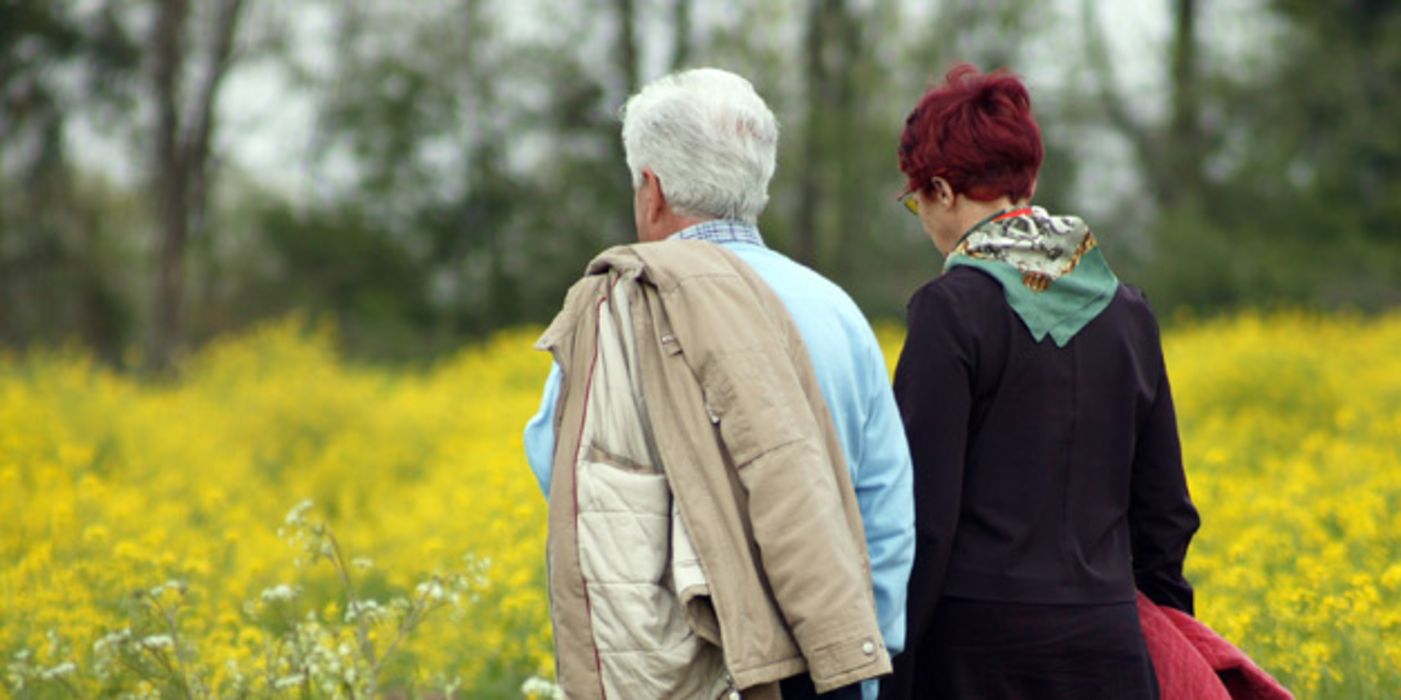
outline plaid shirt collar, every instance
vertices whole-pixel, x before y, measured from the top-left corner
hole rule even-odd
[[[756,225],[737,220],[727,219],[716,219],[702,222],[681,230],[668,237],[669,240],[703,240],[716,243],[747,243],[766,246]]]

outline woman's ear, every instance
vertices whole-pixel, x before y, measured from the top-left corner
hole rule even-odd
[[[945,179],[938,176],[931,178],[932,198],[939,206],[952,207],[954,203],[955,193],[950,183]]]

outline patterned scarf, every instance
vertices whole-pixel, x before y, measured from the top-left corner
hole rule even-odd
[[[979,223],[967,232],[945,261],[945,270],[958,266],[976,267],[993,276],[1003,287],[1008,303],[1023,321],[1038,343],[1049,334],[1058,347],[1063,347],[1082,329],[1108,306],[1118,288],[1118,280],[1106,262],[1092,233],[1080,218],[1068,216],[1052,216],[1039,206],[999,213]]]

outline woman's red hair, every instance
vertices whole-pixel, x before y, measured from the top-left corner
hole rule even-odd
[[[987,201],[1006,195],[1014,202],[1030,198],[1044,154],[1040,131],[1032,113],[1029,93],[1019,78],[1002,70],[985,74],[973,65],[962,63],[949,70],[944,83],[928,91],[907,118],[899,149],[899,165],[908,180],[906,191],[930,191],[932,177],[943,177],[955,191],[974,200]]]

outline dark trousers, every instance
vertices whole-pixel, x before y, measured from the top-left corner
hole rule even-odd
[[[882,700],[959,700],[966,698],[1002,700],[1158,700],[1156,676],[1144,642],[1136,606],[1133,602],[1082,606],[1009,603],[942,598],[924,637],[913,639],[902,654],[893,659],[894,675],[882,683]]]
[[[860,700],[862,696],[860,683],[851,684],[823,694],[817,694],[808,674],[804,673],[781,680],[780,689],[783,700]]]

